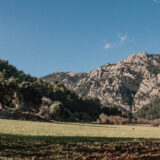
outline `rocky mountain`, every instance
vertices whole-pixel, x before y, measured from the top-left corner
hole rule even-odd
[[[140,52],[142,53],[134,54],[116,64],[106,64],[88,73],[80,73],[66,72],[68,73],[61,72],[57,72],[46,76],[41,79],[46,80],[44,81],[50,82],[57,81],[64,84],[67,88],[73,90],[80,95],[99,98],[102,103],[106,105],[118,106],[126,110],[130,111],[135,112],[141,108],[145,105],[150,103],[152,99],[156,97],[160,97],[160,54],[149,54],[145,52]]]

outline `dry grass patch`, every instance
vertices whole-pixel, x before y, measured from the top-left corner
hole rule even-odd
[[[92,137],[115,137],[120,138],[118,137],[127,138],[160,138],[160,128],[158,127],[137,126],[131,125],[105,125],[97,124],[77,123],[58,123],[38,122],[25,121],[11,120],[6,120],[0,119],[0,134],[24,135],[35,136],[69,136]]]

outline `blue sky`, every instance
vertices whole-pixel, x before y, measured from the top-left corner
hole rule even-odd
[[[160,0],[0,0],[0,59],[8,60],[19,69],[34,76],[40,77],[50,73],[62,71],[84,72],[88,72],[106,63],[115,63],[130,55],[131,54],[146,51],[150,53],[160,53]]]

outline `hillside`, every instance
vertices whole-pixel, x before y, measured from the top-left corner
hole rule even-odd
[[[11,65],[6,61],[0,60],[0,118],[24,119],[35,120],[43,120],[74,121],[78,121],[82,120],[87,121],[95,121],[101,112],[103,112],[103,107],[100,103],[98,99],[94,98],[80,97],[75,92],[68,89],[62,84],[55,82],[51,83],[45,82],[43,80],[27,75],[22,71],[17,70],[13,65]],[[119,114],[121,113],[118,110],[113,110],[115,115],[115,111]],[[112,113],[112,109],[109,109],[110,113]]]
[[[99,98],[101,102],[105,105],[117,106],[129,111],[135,112],[151,102],[151,100],[155,98],[160,96],[160,55],[153,54],[149,54],[145,52],[141,52],[143,53],[134,54],[116,64],[106,64],[88,73],[74,73],[70,72],[66,73],[61,72],[59,73],[57,72],[46,76],[41,78],[47,82],[52,82],[57,81],[64,84],[68,89],[74,90],[77,94],[90,97],[95,97]]]
[[[145,105],[133,115],[137,118],[139,118],[152,120],[155,119],[160,119],[160,98],[156,98],[152,100],[151,101],[149,104]]]

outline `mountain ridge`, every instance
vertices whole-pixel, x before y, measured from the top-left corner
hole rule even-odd
[[[105,64],[92,71],[88,73],[61,72],[57,72],[41,78],[48,82],[57,81],[64,84],[67,88],[73,90],[80,95],[84,96],[95,97],[99,98],[102,103],[106,105],[110,105],[122,107],[124,109],[130,111],[135,112],[147,104],[154,98],[160,96],[160,54],[149,54],[146,52],[141,52],[137,54],[133,54],[122,60],[116,64]]]

